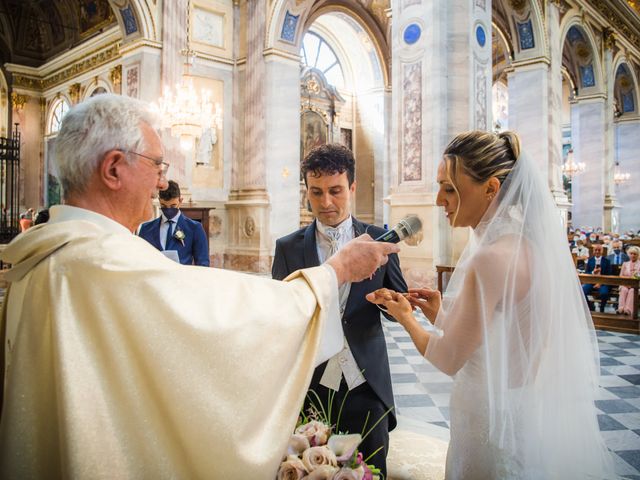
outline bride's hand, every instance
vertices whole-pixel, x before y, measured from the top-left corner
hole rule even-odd
[[[441,293],[437,290],[433,290],[425,288],[413,288],[409,290],[407,298],[412,307],[416,307],[420,308],[426,317],[433,323],[441,306]]]
[[[412,313],[413,308],[407,298],[409,294],[402,294],[385,288],[381,288],[366,295],[366,299],[372,303],[384,306],[387,312],[403,325],[406,322],[415,320]]]

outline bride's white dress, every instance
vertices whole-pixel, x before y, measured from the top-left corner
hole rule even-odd
[[[450,440],[446,464],[446,479],[456,480],[461,479],[476,479],[480,480],[493,479],[535,478],[535,476],[527,476],[516,455],[496,444],[489,434],[489,397],[485,355],[481,345],[455,376],[450,402]],[[510,394],[518,397],[522,407],[513,418],[514,426],[513,430],[517,435],[528,430],[524,424],[533,412],[532,405],[526,405],[531,397],[526,391],[528,387],[522,386],[513,386]],[[530,313],[528,297],[518,304],[518,321],[528,322]],[[501,333],[502,328],[489,328],[489,335],[495,337]],[[493,324],[504,320],[499,313]],[[514,443],[518,445],[524,444],[516,438]],[[493,337],[491,344],[500,340]]]
[[[502,186],[499,194],[474,230],[449,281],[434,324],[444,335],[430,336],[424,356],[441,371],[455,376],[450,403],[450,444],[447,457],[446,478],[450,480],[541,479],[601,479],[614,477],[611,457],[599,432],[595,404],[599,375],[599,351],[592,321],[566,243],[566,236],[553,199],[536,163],[522,154]]]

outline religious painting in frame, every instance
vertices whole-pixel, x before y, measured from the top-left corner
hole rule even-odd
[[[115,22],[115,17],[112,9],[107,0],[78,0],[80,37],[83,38],[90,36],[101,29]]]
[[[301,116],[301,160],[315,147],[327,143],[328,127],[323,117],[320,113],[310,110],[305,110]]]

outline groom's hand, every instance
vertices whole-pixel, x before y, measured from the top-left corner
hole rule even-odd
[[[379,306],[383,306],[385,311],[396,319],[400,323],[404,325],[415,320],[413,316],[413,308],[408,299],[408,294],[399,293],[386,288],[381,288],[366,295],[366,299],[370,302]]]
[[[374,241],[368,234],[364,234],[350,241],[337,253],[328,259],[326,263],[335,269],[339,285],[346,282],[358,282],[370,277],[374,274],[377,269],[388,261],[388,255],[399,252],[400,248],[395,244]]]

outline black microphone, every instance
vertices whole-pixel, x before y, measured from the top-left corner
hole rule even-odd
[[[409,215],[404,218],[395,226],[390,230],[375,239],[375,241],[378,241],[390,243],[397,243],[420,232],[422,228],[422,221],[415,215]]]

